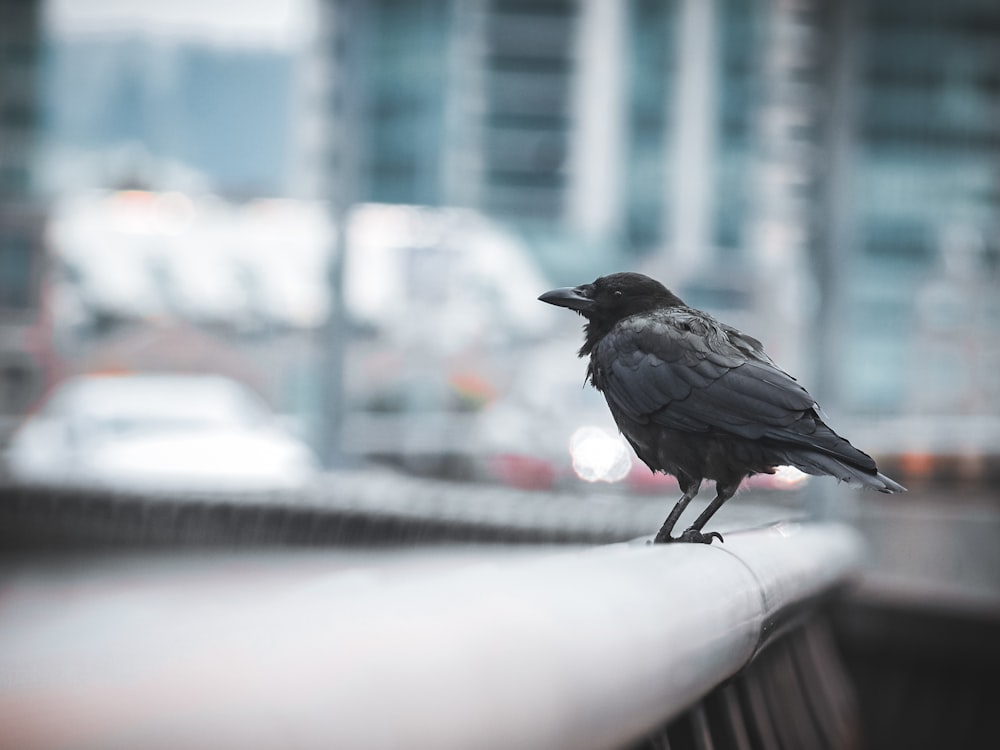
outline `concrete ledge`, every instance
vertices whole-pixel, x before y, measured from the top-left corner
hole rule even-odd
[[[781,623],[847,580],[860,564],[861,543],[849,528],[832,524],[786,524],[728,536],[724,545],[651,546],[640,542],[585,549],[475,549],[393,553],[308,552],[73,561],[8,572],[0,618],[0,713],[4,748],[184,748],[613,748],[635,740],[676,716],[749,663]]]

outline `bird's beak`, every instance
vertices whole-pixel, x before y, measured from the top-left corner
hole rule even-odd
[[[594,309],[594,302],[587,292],[586,286],[572,288],[568,287],[555,289],[544,293],[538,299],[546,303],[571,309],[581,312],[586,312]]]

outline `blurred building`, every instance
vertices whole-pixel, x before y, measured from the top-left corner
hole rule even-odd
[[[53,192],[124,185],[203,192],[210,189],[239,197],[281,194],[285,186],[294,60],[286,50],[221,44],[166,33],[159,35],[117,30],[101,34],[52,34],[46,46],[45,129],[46,149],[40,172],[42,187]]]
[[[38,395],[41,385],[44,354],[48,347],[40,328],[42,321],[41,288],[44,259],[43,239],[45,212],[33,189],[33,174],[39,117],[39,65],[41,41],[40,17],[42,2],[23,1],[0,3],[0,441],[5,437],[15,417]]]
[[[531,228],[549,226],[585,239],[608,243],[639,256],[696,240],[700,246],[677,248],[677,253],[711,258],[717,246],[725,253],[743,247],[753,185],[750,181],[753,151],[761,130],[771,126],[761,106],[793,108],[801,119],[824,84],[829,56],[823,29],[831,16],[807,3],[768,4],[583,0],[421,0],[414,2],[326,0],[310,69],[313,88],[302,100],[303,120],[337,122],[350,113],[357,117],[351,146],[359,152],[359,199],[383,202],[467,205]],[[336,173],[337,158],[316,158],[322,139],[303,139],[299,184],[321,190],[329,187],[327,176]],[[801,69],[816,86],[785,86],[762,105],[760,96],[777,76],[801,81]],[[793,115],[780,109],[775,118],[808,134],[810,122],[791,122]],[[703,213],[703,238],[688,228],[688,213]],[[331,128],[317,125],[307,131],[328,136]],[[703,184],[696,184],[696,170],[704,170]]]
[[[778,362],[801,377],[833,412],[961,415],[999,410],[1000,143],[997,138],[1000,5],[988,0],[962,0],[945,6],[925,0],[776,0],[748,3],[737,0],[316,0],[310,45],[289,42],[260,52],[196,40],[188,48],[172,38],[68,37],[53,45],[47,115],[49,167],[69,168],[73,133],[90,141],[75,144],[105,167],[103,187],[120,188],[123,177],[188,194],[289,192],[293,197],[331,199],[337,219],[355,202],[469,208],[518,228],[554,285],[624,267],[640,268],[666,280],[687,299],[762,337]],[[0,193],[3,197],[3,302],[6,321],[38,319],[42,215],[32,204],[39,3],[2,3]],[[216,314],[208,308],[261,295],[246,264],[229,281],[232,293],[195,293],[210,275],[174,269],[185,252],[160,254],[142,269],[158,290],[138,297],[192,321]],[[127,191],[116,197],[145,201],[172,221],[184,216],[186,197]],[[17,324],[2,345],[19,362],[33,363],[31,329]],[[110,267],[77,285],[125,276],[124,267]],[[112,151],[132,141],[148,151]]]
[[[961,413],[996,406],[997,289],[1000,147],[996,135],[1000,6],[988,0],[941,3],[892,0],[742,2],[566,0],[422,0],[415,2],[327,0],[321,4],[327,36],[314,55],[341,85],[314,95],[307,119],[353,120],[331,140],[350,144],[358,199],[470,206],[518,224],[555,280],[570,281],[621,266],[644,266],[683,290],[686,299],[754,327],[786,367],[800,373],[826,400],[856,411]],[[303,159],[316,187],[345,166],[340,156]]]
[[[850,322],[858,340],[848,352],[845,393],[854,409],[959,414],[1000,412],[1000,349],[1000,48],[1000,3],[984,0],[949,3],[870,0],[858,20],[862,51],[856,73],[857,115],[852,212],[857,255],[850,282]]]

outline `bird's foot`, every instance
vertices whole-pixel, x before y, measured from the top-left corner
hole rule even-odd
[[[661,529],[653,539],[651,543],[656,544],[670,543],[671,542],[676,541],[676,539],[670,536],[669,530]]]
[[[656,544],[680,542],[710,544],[717,538],[720,543],[724,542],[723,536],[718,532],[711,532],[705,533],[693,528],[687,528],[680,536],[674,537],[670,536],[669,531],[661,530],[650,543]]]
[[[711,531],[713,532],[704,533],[694,528],[687,528],[675,541],[694,543],[711,544],[715,538],[722,544],[724,541],[723,537],[719,532]]]

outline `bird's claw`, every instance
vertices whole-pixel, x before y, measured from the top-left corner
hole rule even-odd
[[[713,531],[705,533],[693,528],[687,528],[675,541],[694,543],[711,544],[716,538],[720,543],[724,542],[723,536],[718,532]]]
[[[724,543],[723,536],[718,532],[713,531],[705,533],[693,528],[688,528],[679,536],[673,537],[661,530],[649,544],[657,544],[677,542],[711,544],[716,538],[720,543]]]

